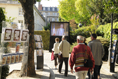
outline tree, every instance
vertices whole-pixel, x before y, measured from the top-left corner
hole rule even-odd
[[[86,11],[86,13],[82,12],[85,11],[81,9],[80,11],[80,8],[85,6],[82,4],[80,5],[81,7],[77,9],[76,6],[77,3],[78,5],[78,0],[59,0],[59,4],[60,2],[59,7],[59,14],[61,18],[67,21],[69,21],[73,19],[74,19],[76,23],[77,23],[81,22],[85,24],[85,23],[88,24],[90,23],[90,20],[87,18],[91,18],[90,17]],[[87,15],[83,15],[83,13],[85,14]],[[79,9],[79,10],[78,11],[78,9]]]
[[[2,31],[2,21],[5,21],[5,17],[4,12],[1,7],[0,10],[0,34]]]
[[[27,24],[29,32],[29,36],[30,34],[29,39],[29,44],[28,57],[27,73],[27,76],[31,76],[36,75],[34,61],[34,19],[33,10],[33,6],[36,1],[34,0],[19,0],[21,4],[23,9],[24,15],[25,24]]]
[[[93,14],[99,15],[99,20],[100,24],[102,24],[109,23],[110,21],[110,17],[111,17],[109,13],[110,13],[109,8],[111,6],[107,6],[107,5],[112,3],[113,7],[114,5],[115,10],[118,10],[117,4],[115,3],[118,3],[118,0],[60,0],[59,4],[60,2],[59,9],[59,13],[62,19],[63,18],[65,20],[70,20],[75,19],[76,23],[83,22],[81,23],[87,25],[91,23],[90,20],[91,16],[95,15]],[[114,16],[114,21],[118,21],[117,16],[118,18],[118,13],[115,13]],[[71,6],[73,7],[70,7]]]

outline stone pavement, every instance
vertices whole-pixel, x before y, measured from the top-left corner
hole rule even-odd
[[[53,76],[51,79],[75,79],[75,75],[73,72],[73,75],[70,71],[70,66],[69,69],[68,75],[66,78],[64,75],[64,70],[65,66],[63,62],[62,74],[60,74],[59,75],[58,70],[55,70],[54,61],[51,61],[51,52],[50,54],[48,50],[44,50],[44,64],[45,64],[49,65],[47,66],[51,68],[50,69],[54,72],[50,74],[52,75],[50,76]],[[100,74],[101,72],[101,79],[118,79],[118,78],[113,77],[113,75],[114,73],[109,72],[109,66],[107,62],[103,62],[103,66],[102,66],[101,70]],[[116,72],[118,72],[118,64],[115,69]],[[86,79],[88,78],[87,76]],[[55,77],[56,78],[54,78],[54,77]]]

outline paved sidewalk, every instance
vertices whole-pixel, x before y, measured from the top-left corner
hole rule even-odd
[[[51,74],[56,77],[54,78],[56,79],[75,79],[75,75],[73,72],[73,75],[70,71],[70,66],[69,68],[68,77],[65,77],[64,74],[64,70],[65,66],[63,62],[62,74],[60,74],[59,75],[58,70],[55,70],[54,61],[51,61],[51,52],[50,54],[48,50],[44,50],[44,64],[45,64],[49,65],[47,66],[50,67],[50,69],[52,69],[54,73],[55,74]],[[101,70],[100,74],[101,72],[101,79],[117,79],[115,78],[111,75],[115,73],[113,73],[109,72],[109,66],[107,62],[103,62],[103,66],[102,66]],[[118,73],[118,67],[117,65],[115,71],[117,71]],[[51,78],[51,79],[55,79],[53,78]],[[86,79],[88,78],[87,76]]]

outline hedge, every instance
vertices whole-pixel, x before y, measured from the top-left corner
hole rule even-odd
[[[49,46],[50,38],[50,31],[49,30],[47,31],[34,31],[34,35],[41,35],[42,37],[43,42],[42,40],[43,43],[43,49],[45,50],[49,50]]]

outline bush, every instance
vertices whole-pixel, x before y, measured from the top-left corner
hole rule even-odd
[[[50,36],[50,31],[34,31],[34,35],[41,35],[42,36],[43,48],[45,50],[49,50],[49,46]]]
[[[81,35],[87,38],[88,37],[90,37],[91,33],[94,33],[92,32],[96,30],[92,27],[94,26],[87,26],[85,27],[81,27],[75,30],[76,31],[71,31],[70,34],[70,42],[71,44],[75,42],[76,42],[76,37],[79,35]],[[99,30],[97,30],[96,33],[98,36],[103,36],[105,34]]]
[[[0,9],[0,32],[1,34],[2,26],[2,21],[5,21],[5,17],[4,12],[1,7]]]
[[[6,77],[7,75],[8,77],[9,71],[9,66],[7,64],[6,66],[2,66],[2,70],[1,79],[5,79]]]
[[[103,38],[100,36],[98,36],[97,39],[100,40],[104,48],[105,54],[103,58],[103,60],[107,60],[108,58],[108,52],[109,44],[109,40],[105,38]],[[72,44],[70,50],[71,53],[72,51],[73,47],[77,45],[77,42],[76,42]],[[91,38],[89,36],[87,39],[86,37],[86,43],[89,44],[87,43],[91,41]]]
[[[104,34],[104,38],[106,38],[110,40],[111,34],[111,23],[107,23],[109,24],[101,25],[99,26],[97,30],[98,31],[102,34]],[[117,28],[118,30],[118,22],[114,22],[116,23],[113,23],[113,29]],[[115,34],[113,34],[113,38],[112,36],[113,40],[117,40],[117,35]]]

